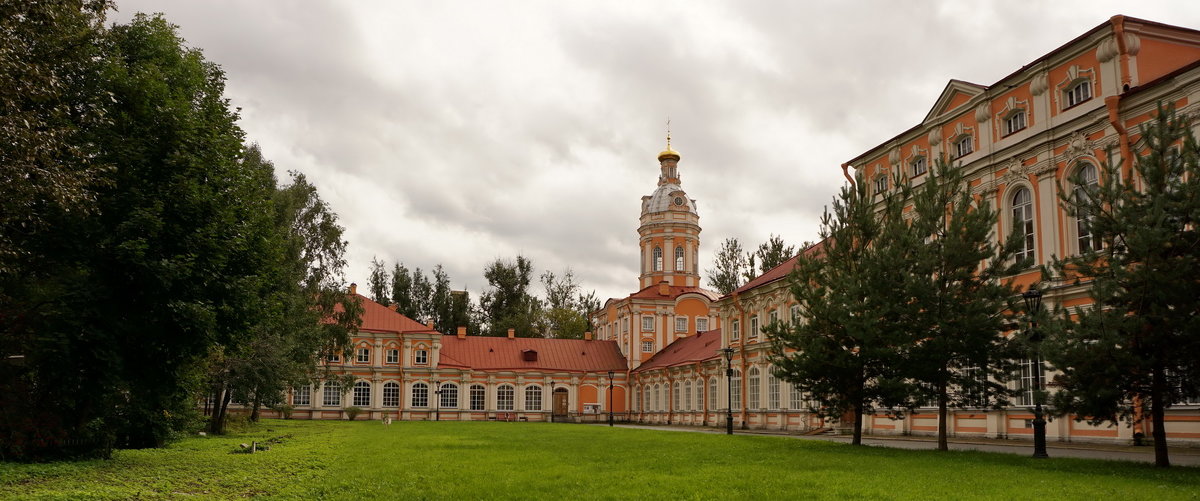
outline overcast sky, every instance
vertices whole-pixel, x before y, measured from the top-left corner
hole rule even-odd
[[[477,296],[486,286],[481,269],[494,258],[529,257],[538,271],[573,269],[578,281],[604,299],[636,291],[638,270],[637,229],[641,197],[654,190],[668,115],[684,190],[699,203],[702,273],[722,240],[732,236],[751,248],[776,233],[792,244],[817,238],[819,215],[843,181],[840,164],[921,121],[951,77],[988,85],[1117,14],[1200,29],[1200,2],[1193,0],[1144,2],[1088,1],[805,2],[493,1],[474,2],[354,1],[120,0],[111,21],[126,22],[136,12],[163,12],[184,38],[227,72],[227,96],[241,110],[241,126],[284,176],[289,169],[305,173],[340,217],[350,243],[348,279],[365,285],[372,257],[428,270],[441,262],[455,287]]]

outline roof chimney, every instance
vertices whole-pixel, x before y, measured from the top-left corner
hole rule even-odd
[[[426,327],[431,330],[435,330],[435,325],[433,320],[432,319],[428,320],[427,319]]]
[[[465,339],[467,335],[467,327],[463,326],[459,326],[458,328],[457,326],[457,338],[460,339]]]
[[[511,328],[510,327],[507,331],[507,335],[508,339],[514,339],[515,337],[515,329]]]
[[[390,309],[396,312],[398,312],[399,304],[394,302],[389,305],[389,307]]]
[[[353,295],[357,294],[357,284],[355,283],[351,283],[349,287],[349,295]]]
[[[593,339],[593,335],[591,331],[588,331],[584,333],[584,339],[588,341],[590,341]]]
[[[670,296],[670,286],[667,281],[663,281],[659,283],[659,294],[663,296]]]

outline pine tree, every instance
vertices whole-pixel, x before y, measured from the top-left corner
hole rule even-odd
[[[906,268],[907,286],[896,300],[910,300],[918,307],[907,330],[913,337],[905,347],[905,374],[917,384],[914,395],[919,402],[936,402],[938,409],[938,450],[947,450],[947,429],[948,407],[1003,407],[1010,393],[1006,384],[1016,369],[1013,362],[1019,355],[1016,345],[1002,335],[1009,320],[1005,312],[1015,309],[1010,302],[1017,292],[1003,280],[1029,263],[1011,261],[1020,239],[1008,238],[1004,246],[993,244],[991,236],[997,223],[997,213],[986,203],[977,203],[972,197],[963,176],[962,168],[939,158],[920,186],[905,190],[912,207],[911,235],[917,239],[912,259],[897,264]]]
[[[1053,274],[1067,283],[1087,284],[1092,306],[1069,311],[1061,308],[1048,325],[1044,351],[1048,361],[1062,373],[1054,381],[1060,387],[1053,400],[1057,409],[1096,424],[1131,419],[1136,425],[1146,418],[1147,407],[1152,425],[1157,467],[1170,466],[1164,422],[1166,408],[1188,396],[1200,395],[1200,252],[1200,149],[1188,118],[1177,115],[1172,107],[1159,105],[1156,115],[1141,128],[1138,143],[1144,145],[1124,170],[1109,151],[1096,184],[1087,183],[1077,172],[1070,182],[1074,189],[1059,189],[1062,206],[1070,216],[1083,220],[1100,248],[1052,263]]]
[[[902,327],[912,313],[912,303],[896,300],[895,291],[906,282],[905,270],[896,264],[905,262],[911,249],[899,244],[909,233],[901,215],[901,196],[894,193],[884,194],[877,206],[860,175],[855,183],[844,187],[822,217],[820,235],[823,240],[821,253],[801,255],[791,276],[791,292],[798,302],[803,320],[790,325],[775,322],[766,329],[774,344],[771,360],[779,377],[800,387],[820,404],[813,411],[827,418],[843,421],[848,413],[853,415],[853,444],[861,444],[863,416],[878,406],[891,409],[906,399],[906,388],[896,371],[901,358],[896,348],[907,342]]]

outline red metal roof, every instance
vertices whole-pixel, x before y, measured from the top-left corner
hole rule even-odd
[[[721,349],[721,329],[715,329],[678,339],[656,354],[631,372],[639,372],[667,367],[692,364],[698,362],[716,359],[719,355],[716,350]]]
[[[441,342],[439,365],[449,365],[477,370],[529,370],[533,369],[580,372],[604,372],[608,371],[623,372],[628,366],[615,341],[562,339],[490,337],[484,336],[469,336],[461,339],[454,335],[443,335]],[[537,361],[525,361],[522,353],[529,350],[537,351]]]
[[[416,332],[435,333],[436,331],[390,308],[359,294],[353,294],[363,307],[362,320],[359,330],[378,332],[392,332],[398,334],[402,332]],[[338,305],[335,310],[341,312],[342,308]]]
[[[787,277],[794,268],[798,255],[790,258],[779,265],[765,272],[744,285],[736,289],[732,294],[740,294],[744,292],[767,284]],[[821,252],[824,241],[811,245],[802,251],[803,255],[810,256]]]
[[[642,299],[673,299],[681,295],[689,293],[695,293],[704,296],[710,300],[714,300],[718,299],[718,294],[714,292],[699,287],[681,286],[668,286],[668,293],[664,295],[660,293],[660,284],[654,284],[630,295],[629,298]]]

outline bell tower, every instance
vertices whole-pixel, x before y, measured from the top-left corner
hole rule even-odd
[[[639,289],[664,282],[672,286],[700,287],[698,257],[700,226],[695,200],[689,198],[682,189],[678,169],[680,154],[671,148],[670,132],[668,127],[666,149],[658,154],[660,173],[655,191],[650,195],[642,197],[640,224],[638,229],[641,255]]]

